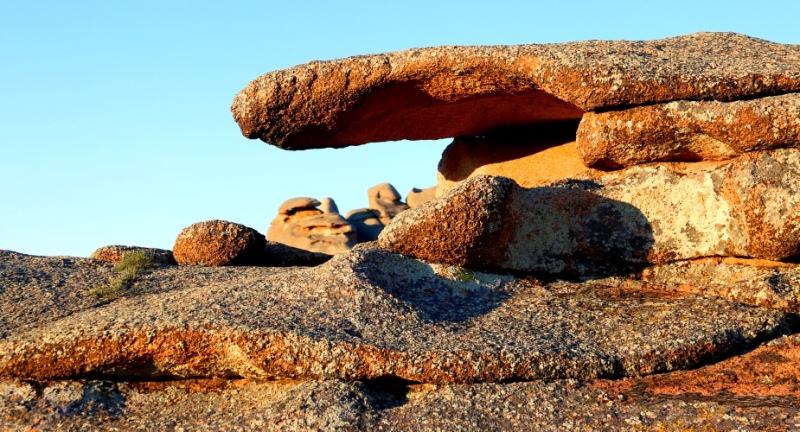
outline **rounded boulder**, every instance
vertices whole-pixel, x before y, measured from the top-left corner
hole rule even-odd
[[[175,242],[173,249],[173,255],[178,264],[187,265],[223,266],[240,265],[257,265],[266,244],[266,238],[256,230],[243,225],[221,220],[211,220],[196,223],[182,230]]]

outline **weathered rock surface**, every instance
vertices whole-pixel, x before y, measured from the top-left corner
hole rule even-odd
[[[394,382],[292,381],[255,382],[244,380],[188,380],[169,382],[131,383],[104,381],[60,381],[39,383],[8,380],[0,382],[0,416],[8,428],[26,429],[34,424],[43,429],[171,429],[304,430],[551,430],[793,430],[800,423],[798,353],[797,335],[776,340],[749,353],[698,369],[615,381],[580,382],[573,380],[441,385]]]
[[[219,220],[212,220],[196,223],[182,230],[176,239],[173,249],[173,254],[178,264],[187,265],[221,266],[236,265],[254,265],[259,263],[266,241],[264,235],[249,227],[231,222]]]
[[[629,272],[630,266],[665,263],[708,256],[739,256],[780,260],[797,254],[800,243],[798,216],[800,197],[795,192],[800,186],[800,150],[784,149],[746,154],[727,164],[693,167],[666,164],[639,166],[613,173],[561,181],[545,186],[527,189],[506,178],[482,176],[467,180],[442,198],[403,213],[379,237],[381,247],[428,261],[471,267],[554,274],[595,274],[619,269]]]
[[[651,289],[656,287],[701,295],[707,297],[721,298],[754,306],[780,309],[792,312],[800,312],[800,269],[797,264],[771,261],[717,257],[671,263],[666,265],[649,267],[643,270],[635,279],[628,282],[627,286],[632,287],[639,283],[647,284]]]
[[[415,207],[433,199],[436,197],[436,186],[425,188],[426,189],[412,188],[406,196],[406,204],[411,208]]]
[[[800,93],[733,102],[701,101],[681,101],[596,113],[586,113],[577,131],[577,147],[585,165],[601,169],[613,169],[656,161],[685,161],[730,159],[744,152],[784,147],[797,147],[800,143]]]
[[[777,44],[733,33],[700,33],[652,41],[593,41],[538,45],[450,47],[425,48],[312,63],[266,74],[249,83],[234,99],[231,110],[244,135],[288,149],[341,147],[372,142],[486,135],[498,128],[580,118],[586,110],[681,100],[732,100],[800,91],[800,46]]]
[[[321,205],[320,201],[312,198],[301,197],[287,200],[279,208],[278,214],[272,221],[267,233],[267,240],[284,244],[297,248],[313,252],[331,255],[345,252],[351,249],[357,242],[357,232],[339,213],[332,199],[326,204],[327,214],[317,207]]]
[[[338,207],[333,199],[328,197],[329,198],[323,198],[320,202],[319,208],[322,212],[328,214],[339,214],[339,210]]]
[[[751,308],[724,301],[652,292],[606,289],[563,282],[543,285],[531,280],[473,272],[427,264],[372,247],[359,247],[316,268],[276,270],[262,267],[208,268],[174,266],[154,271],[139,282],[142,294],[155,286],[162,291],[114,300],[101,306],[74,311],[69,316],[21,327],[17,325],[0,343],[0,378],[34,379],[114,377],[118,380],[208,377],[268,379],[287,378],[343,379],[352,380],[393,377],[422,382],[466,382],[568,377],[586,379],[647,374],[689,367],[732,353],[786,329],[786,315],[780,311]],[[37,268],[20,266],[22,282],[33,278]],[[2,308],[17,307],[4,293]]]
[[[267,241],[264,250],[261,265],[273,267],[308,266],[317,266],[331,259],[332,255],[317,252],[313,252],[276,242]]]
[[[402,201],[402,197],[396,189],[389,183],[381,183],[368,189],[368,194],[369,208],[378,211],[380,221],[384,225],[388,225],[395,216],[401,212],[406,210],[410,207]]]
[[[346,214],[346,220],[357,230],[357,240],[359,243],[377,240],[380,233],[385,227],[380,218],[380,213],[376,210],[368,208],[361,208],[352,210]]]
[[[438,166],[436,196],[442,196],[463,180],[479,175],[489,175],[506,177],[515,180],[521,187],[534,187],[579,175],[588,170],[576,149],[574,124],[569,123],[553,130],[542,130],[541,136],[492,138],[456,138],[444,151]]]
[[[110,262],[118,262],[128,253],[142,252],[153,259],[154,263],[167,264],[177,264],[174,258],[171,250],[167,250],[154,248],[149,248],[134,246],[112,245],[100,247],[89,256],[92,258]]]

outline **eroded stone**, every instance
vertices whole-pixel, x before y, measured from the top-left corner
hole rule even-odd
[[[465,181],[442,198],[403,213],[380,235],[379,245],[399,253],[428,261],[471,267],[554,274],[599,274],[616,271],[630,271],[631,267],[711,256],[738,256],[780,260],[797,254],[800,243],[798,213],[800,178],[800,150],[784,149],[747,154],[727,164],[693,167],[666,164],[639,166],[608,174],[591,173],[583,177],[568,179],[545,186],[527,189],[506,178],[481,176]]]
[[[797,147],[800,143],[800,93],[733,102],[701,101],[681,101],[596,113],[588,113],[584,116],[577,133],[577,147],[585,165],[601,169],[613,169],[656,161],[669,161],[724,160],[733,158],[744,152],[784,147]]]
[[[152,258],[154,262],[164,264],[177,264],[174,258],[171,250],[133,246],[111,245],[98,248],[89,257],[114,263],[122,260],[125,254],[141,252]]]
[[[221,266],[234,265],[255,265],[259,263],[266,240],[264,235],[249,227],[231,222],[219,220],[212,220],[196,223],[182,230],[176,239],[173,249],[173,254],[178,264],[187,265]]]
[[[301,197],[287,200],[279,208],[278,214],[272,221],[267,233],[267,240],[312,252],[333,255],[350,250],[357,243],[357,232],[338,212],[338,207],[334,213],[335,203],[327,197],[325,208],[329,212],[325,212],[317,207],[321,205],[320,201],[312,198]]]
[[[170,280],[159,280],[160,270],[152,271],[141,284],[161,287],[177,285],[180,289],[118,300],[33,327],[21,329],[0,341],[0,378],[40,379],[113,377],[124,380],[207,377],[268,379],[299,378],[356,380],[391,377],[431,383],[523,380],[566,377],[582,379],[639,375],[685,368],[740,350],[757,341],[783,331],[786,325],[784,312],[751,308],[724,301],[662,293],[600,288],[565,282],[543,285],[535,281],[427,264],[373,247],[359,247],[316,268],[275,271],[267,268],[209,269],[175,265],[167,270],[183,274]],[[199,270],[234,274],[233,280],[194,274]]]
[[[416,49],[306,64],[266,74],[249,83],[234,99],[231,110],[244,135],[288,149],[339,147],[373,142],[487,135],[500,128],[579,119],[586,110],[681,100],[731,100],[800,91],[800,46],[777,44],[733,33],[697,33],[689,35],[650,41],[592,41],[542,45],[442,47]]]

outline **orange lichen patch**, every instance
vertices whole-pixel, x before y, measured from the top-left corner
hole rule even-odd
[[[760,347],[751,352],[694,370],[674,372],[640,378],[611,381],[602,380],[592,384],[593,387],[616,393],[630,393],[634,391],[668,395],[697,394],[707,396],[724,393],[746,396],[791,396],[800,397],[800,342],[796,336],[790,336]]]

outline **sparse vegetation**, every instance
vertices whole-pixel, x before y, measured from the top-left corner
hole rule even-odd
[[[138,252],[126,253],[113,269],[117,276],[112,277],[109,283],[95,285],[87,292],[91,296],[104,299],[114,299],[119,297],[129,290],[141,275],[144,270],[149,269],[153,267],[153,258],[148,254],[142,251],[136,251]]]
[[[449,267],[444,267],[442,270],[442,276],[462,282],[476,281],[477,279],[465,269],[459,266],[451,266]]]

